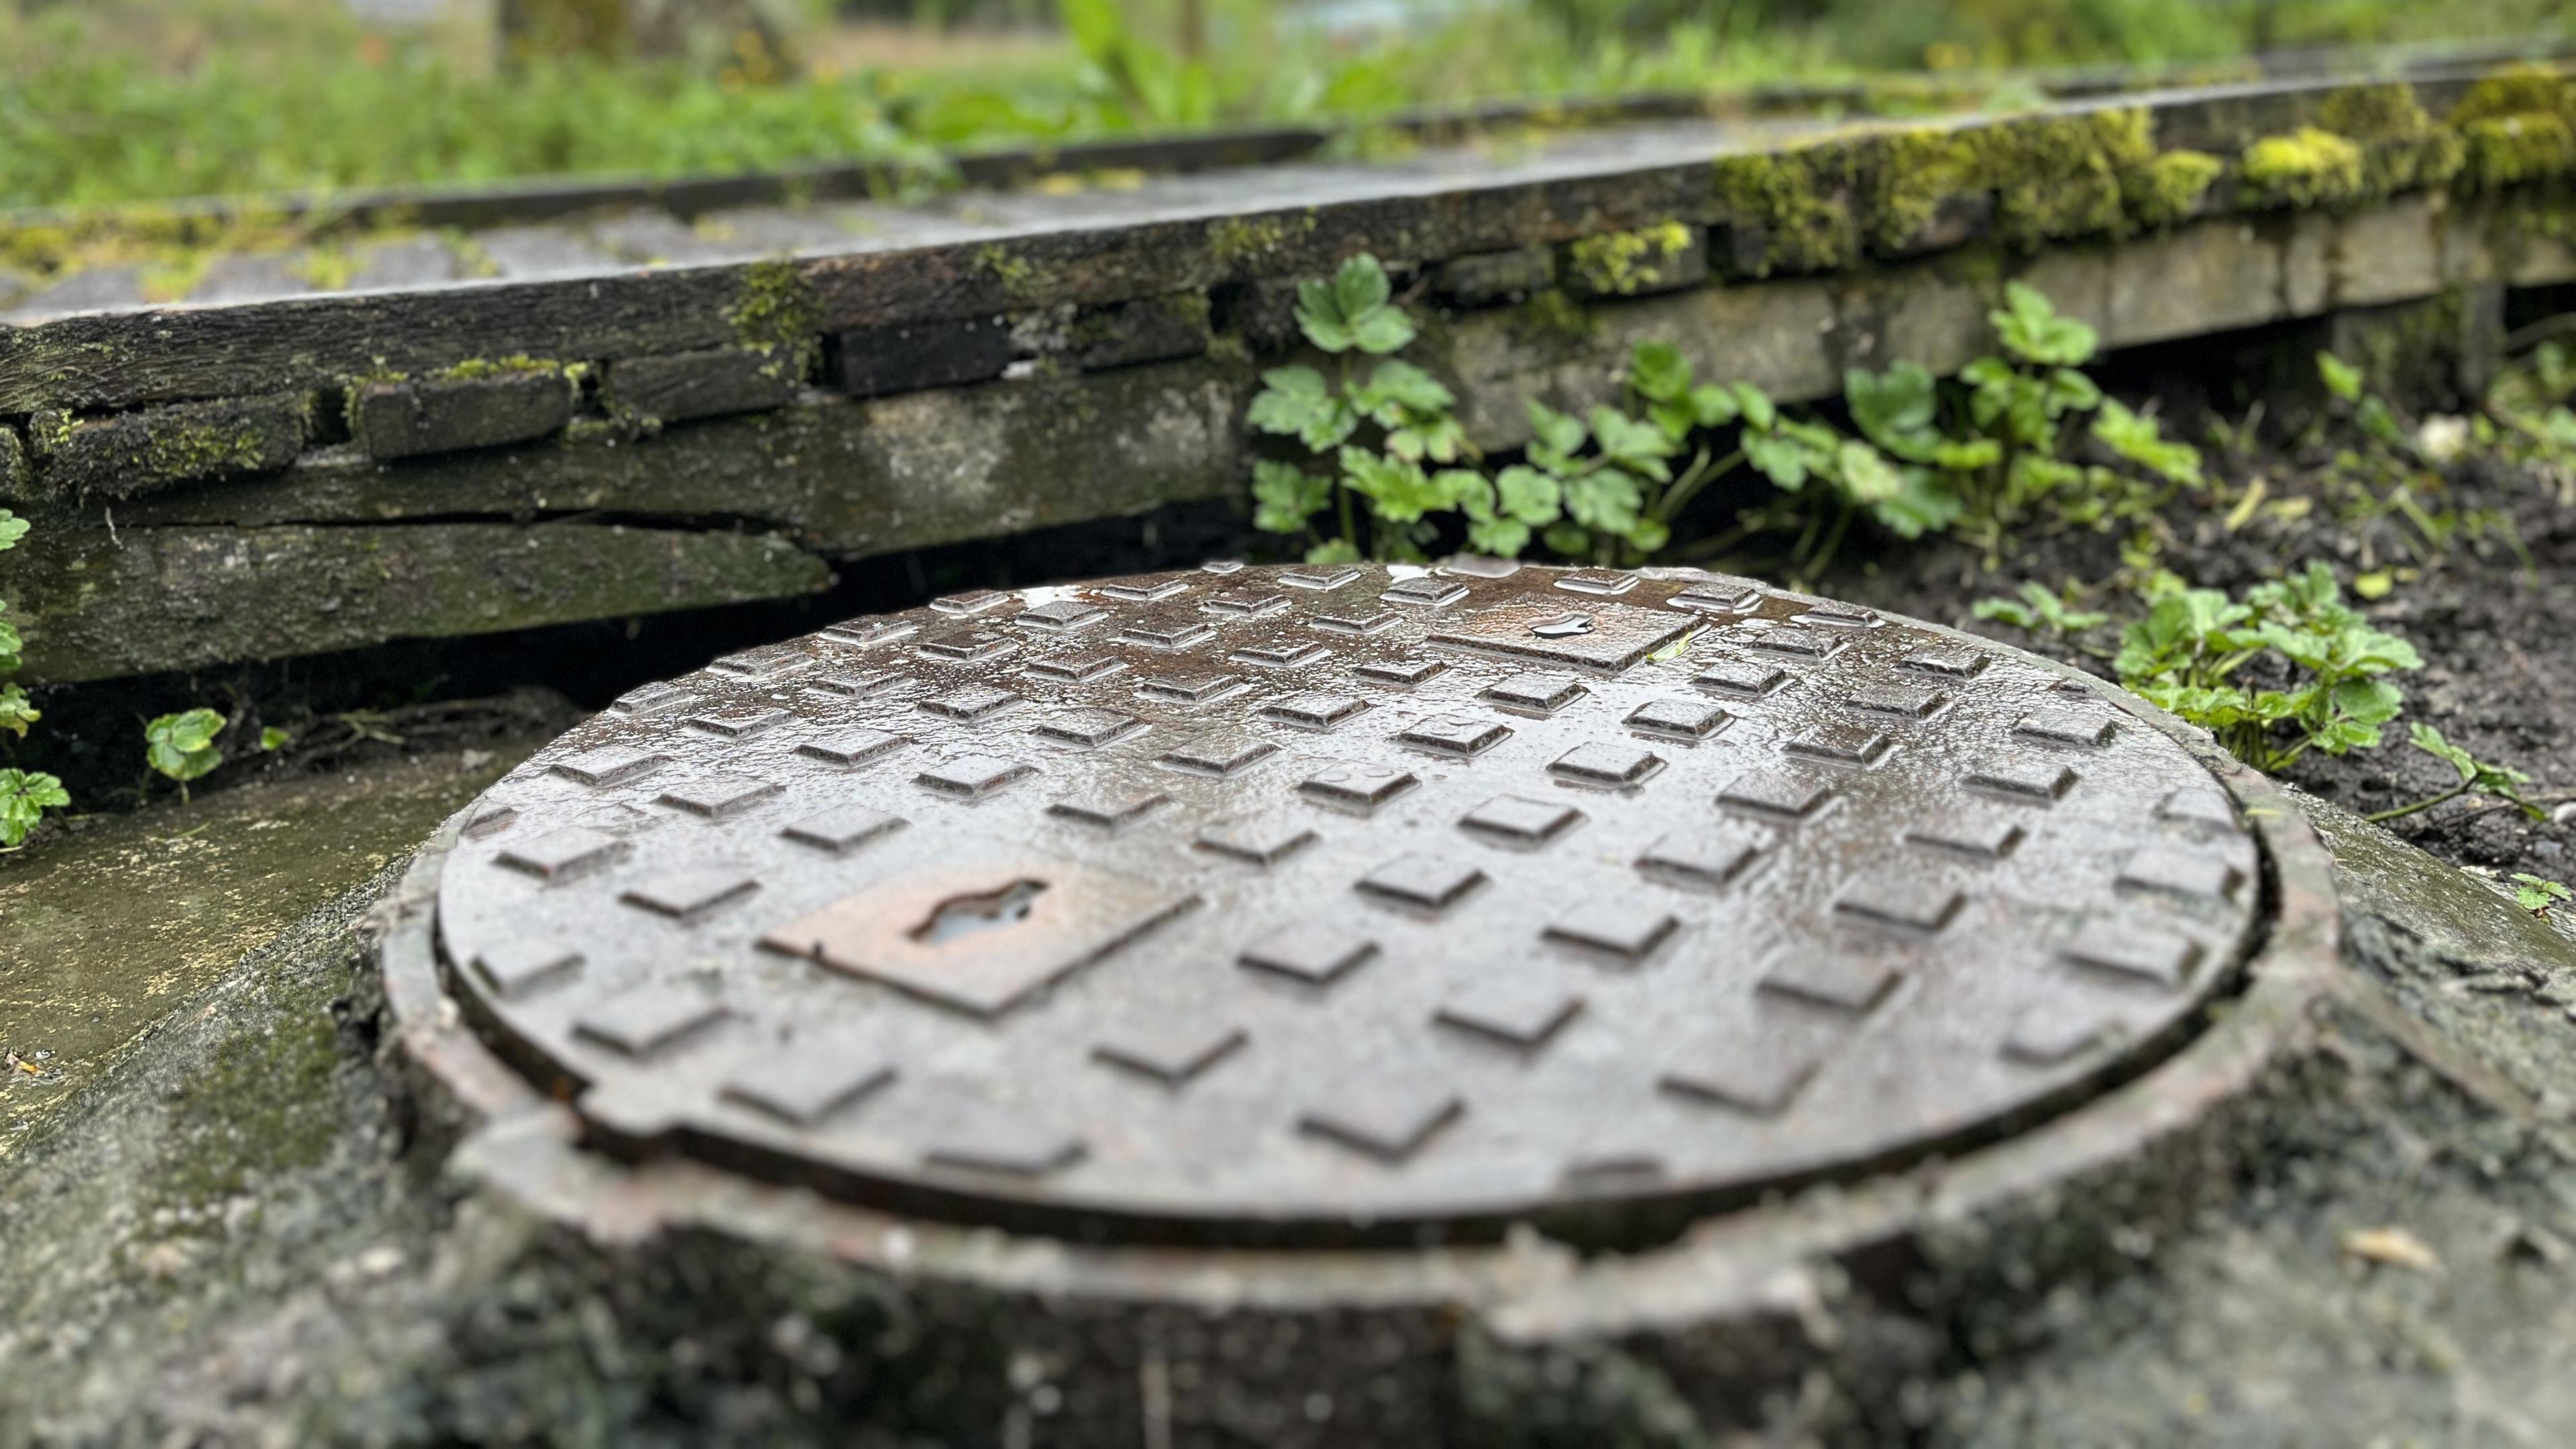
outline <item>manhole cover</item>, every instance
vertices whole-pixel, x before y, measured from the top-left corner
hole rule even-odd
[[[667,1145],[873,1203],[1142,1238],[1493,1224],[1531,1213],[1625,1203],[1701,1205],[1954,1144],[2114,1073],[2218,990],[2258,929],[2259,856],[2214,776],[2109,694],[1942,631],[1724,578],[1484,568],[1226,568],[942,601],[925,610],[840,625],[635,692],[517,770],[480,801],[439,885],[437,921],[448,970],[484,1031],[581,1085],[577,1109],[610,1143]]]

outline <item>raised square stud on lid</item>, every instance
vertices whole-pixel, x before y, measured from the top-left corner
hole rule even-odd
[[[1670,833],[1654,841],[1637,857],[1636,866],[1651,878],[1701,889],[1721,889],[1739,878],[1759,860],[1768,843],[1745,830],[1720,828]]]
[[[1586,819],[1581,811],[1563,803],[1504,795],[1484,802],[1459,820],[1461,827],[1489,840],[1531,849],[1549,842]]]
[[[1317,985],[1331,983],[1357,968],[1378,950],[1376,942],[1362,935],[1318,923],[1302,922],[1277,930],[1246,947],[1239,956],[1239,964]]]
[[[1034,767],[1020,761],[990,756],[975,755],[936,763],[916,773],[915,782],[942,794],[965,799],[981,799],[1010,783],[1035,772]]]
[[[1299,820],[1273,815],[1214,820],[1200,830],[1193,843],[1196,847],[1255,865],[1273,865],[1317,838],[1313,828]]]
[[[1456,903],[1486,879],[1485,871],[1471,863],[1429,853],[1406,854],[1376,868],[1356,883],[1357,889],[1369,895],[1424,909],[1439,910]]]
[[[973,617],[994,611],[1011,602],[1013,596],[1008,593],[990,590],[980,590],[933,599],[929,607],[935,612],[955,617]]]
[[[902,737],[883,730],[867,727],[853,727],[812,739],[797,746],[796,754],[844,766],[854,766],[876,758],[905,743]]]
[[[919,627],[912,622],[886,619],[858,619],[826,627],[819,632],[822,637],[836,644],[860,648],[872,647],[904,639],[917,633]]]
[[[1583,1011],[1584,998],[1540,972],[1484,976],[1466,982],[1444,998],[1433,1019],[1440,1024],[1524,1050],[1542,1045]]]
[[[1954,678],[1966,678],[1981,672],[1990,660],[1987,654],[1970,646],[1959,644],[1935,644],[1916,647],[1898,660],[1897,668]]]
[[[625,783],[650,773],[667,762],[667,756],[621,744],[592,749],[552,762],[551,773],[594,787]]]
[[[1890,680],[1859,686],[1846,695],[1844,702],[1848,708],[1865,713],[1907,719],[1925,719],[1937,712],[1947,701],[1947,696],[1934,686],[1902,680]]]
[[[2097,708],[2048,706],[2031,711],[2015,727],[2015,735],[2054,743],[2096,748],[2109,745],[2117,735],[2117,719],[2109,711]]]
[[[2022,827],[2007,815],[1988,809],[1974,809],[1954,811],[1928,818],[1906,829],[1906,843],[1984,860],[1998,860],[2008,855],[2026,838]]]
[[[1419,779],[1409,771],[1379,766],[1337,763],[1320,767],[1297,786],[1301,794],[1320,803],[1360,814],[1372,811],[1415,787]]]
[[[752,705],[735,705],[691,716],[685,722],[688,726],[707,733],[730,739],[748,738],[764,732],[793,717],[789,711],[780,708]]]
[[[1319,565],[1288,569],[1278,576],[1278,582],[1287,587],[1318,591],[1326,591],[1340,588],[1359,579],[1363,571],[1355,566],[1323,566]]]
[[[1605,571],[1582,571],[1558,576],[1552,582],[1557,589],[1595,597],[1613,597],[1624,594],[1635,588],[1640,580],[1633,573]]]
[[[1013,622],[1023,627],[1046,633],[1069,633],[1106,619],[1108,611],[1101,606],[1080,598],[1064,598],[1028,608],[1015,616]]]
[[[2199,944],[2186,936],[2129,921],[2097,919],[2087,922],[2060,954],[2069,962],[2151,981],[2168,988],[2183,985],[2202,952]]]
[[[1541,932],[1545,939],[1636,961],[1650,955],[1679,928],[1678,918],[1644,901],[1593,901],[1573,907],[1548,923]]]
[[[1266,668],[1292,668],[1304,666],[1329,657],[1330,652],[1324,645],[1308,640],[1284,640],[1247,646],[1234,650],[1229,657],[1236,662]]]
[[[1868,728],[1834,724],[1824,724],[1801,732],[1787,740],[1782,747],[1786,753],[1835,765],[1864,766],[1874,763],[1884,756],[1893,745],[1888,736]]]
[[[1473,553],[1459,553],[1451,556],[1440,564],[1441,572],[1474,578],[1492,580],[1512,577],[1524,567],[1520,560]]]
[[[1767,696],[1787,683],[1790,677],[1783,669],[1765,663],[1728,659],[1711,660],[1690,682],[1700,688],[1729,696],[1749,699]]]
[[[1630,730],[1663,738],[1692,741],[1704,740],[1717,734],[1733,717],[1722,707],[1701,699],[1675,696],[1650,700],[1632,711],[1623,722]]]
[[[1365,636],[1391,628],[1396,624],[1398,616],[1390,610],[1343,609],[1330,612],[1320,612],[1311,617],[1312,626],[1319,631],[1348,636]]]
[[[669,681],[656,681],[639,686],[618,697],[609,707],[609,713],[633,717],[651,717],[673,713],[699,705],[702,697],[697,691]]]
[[[558,942],[522,939],[496,944],[478,951],[473,958],[476,969],[496,994],[506,1000],[517,1000],[570,979],[586,961],[583,952]]]
[[[1083,1158],[1087,1146],[1078,1135],[1023,1113],[997,1108],[952,1111],[929,1135],[923,1146],[924,1161],[931,1166],[1025,1178],[1043,1177],[1066,1168]]]
[[[2225,792],[2216,786],[2180,788],[2168,794],[2159,805],[2156,813],[2159,819],[2222,827],[2231,830],[2239,828],[2234,806]]]
[[[518,818],[520,812],[514,805],[486,799],[474,806],[461,832],[468,839],[481,839],[508,829]]]
[[[1124,711],[1101,707],[1088,707],[1064,711],[1033,726],[1030,732],[1057,743],[1088,749],[1101,747],[1133,733],[1145,724],[1140,718]]]
[[[497,863],[541,878],[551,883],[583,876],[621,859],[629,849],[627,841],[587,827],[565,827],[506,845],[496,857]]]
[[[2235,865],[2220,856],[2162,846],[2152,846],[2136,851],[2122,868],[2117,881],[2121,886],[2191,897],[2219,900],[2229,899],[2241,876]]]
[[[1426,1081],[1385,1079],[1340,1082],[1321,1100],[1304,1110],[1299,1119],[1300,1130],[1358,1150],[1388,1164],[1400,1163],[1416,1153],[1443,1128],[1464,1114],[1465,1102],[1451,1087]]]
[[[1666,600],[1668,606],[1700,612],[1739,612],[1751,609],[1761,601],[1762,593],[1758,586],[1748,581],[1721,579],[1709,579],[1696,582]]]
[[[752,682],[769,682],[800,671],[811,663],[811,656],[793,642],[762,646],[716,659],[707,667],[713,672]]]
[[[722,1097],[799,1128],[814,1128],[892,1082],[897,1074],[894,1064],[879,1052],[864,1046],[810,1037],[781,1049],[767,1048],[735,1070],[722,1089]]]
[[[1249,1034],[1239,1026],[1164,1017],[1115,1028],[1091,1049],[1095,1059],[1154,1080],[1170,1088],[1182,1087],[1248,1043]]]
[[[1723,807],[1760,816],[1779,819],[1802,819],[1816,814],[1834,795],[1834,784],[1808,772],[1779,769],[1761,769],[1742,774],[1722,789],[1717,799]]]
[[[1246,682],[1242,675],[1223,671],[1193,670],[1161,674],[1141,681],[1137,687],[1139,694],[1165,702],[1196,705],[1208,703],[1231,695],[1244,687]]]
[[[1566,782],[1598,789],[1621,789],[1636,786],[1660,771],[1665,763],[1659,756],[1622,741],[1605,740],[1582,743],[1551,762],[1547,769],[1552,776]]]
[[[1859,606],[1829,601],[1812,605],[1799,617],[1800,624],[1845,629],[1873,628],[1881,622],[1877,612]]]
[[[1965,905],[1965,894],[1944,883],[1903,875],[1865,875],[1847,884],[1834,902],[1833,911],[1838,920],[1914,934],[1932,934],[1947,926]]]
[[[1226,576],[1241,572],[1246,566],[1243,561],[1236,559],[1212,559],[1203,562],[1199,567],[1200,571],[1209,575]]]
[[[686,923],[700,921],[728,905],[747,898],[758,889],[758,881],[737,869],[729,867],[689,867],[662,872],[629,885],[619,896],[624,903]]]
[[[1259,617],[1285,610],[1290,603],[1286,595],[1272,592],[1251,590],[1229,590],[1212,595],[1203,601],[1201,607],[1210,613],[1237,618]]]
[[[1176,743],[1155,758],[1158,765],[1187,773],[1218,777],[1230,777],[1250,768],[1276,752],[1276,746],[1252,736],[1230,731],[1220,731]]]
[[[781,831],[782,836],[793,842],[835,854],[845,853],[905,825],[905,821],[900,817],[862,805],[848,804],[835,807],[790,824]]]
[[[1081,683],[1108,676],[1127,668],[1126,662],[1110,655],[1096,653],[1075,653],[1033,660],[1026,665],[1026,674],[1056,683]]]
[[[1776,1116],[1789,1107],[1818,1069],[1820,1059],[1810,1050],[1797,1048],[1779,1041],[1746,1036],[1708,1044],[1675,1061],[1658,1079],[1662,1090],[1696,1101],[1713,1104],[1756,1116]]]
[[[2018,754],[1991,758],[1972,768],[1964,780],[1972,787],[2024,800],[2044,802],[2061,798],[2081,782],[2079,774],[2060,760],[2037,755]]]
[[[989,628],[955,629],[925,637],[917,644],[917,652],[924,657],[945,661],[980,663],[1004,657],[1018,650],[1018,644],[1008,636]]]
[[[1366,702],[1356,697],[1324,691],[1306,691],[1285,698],[1263,708],[1261,712],[1263,718],[1302,729],[1319,731],[1327,730],[1361,713],[1368,707]]]
[[[708,775],[667,785],[658,797],[658,802],[710,819],[729,817],[781,791],[777,783],[748,775],[728,772]]]
[[[1354,674],[1376,683],[1404,687],[1416,686],[1444,672],[1447,667],[1446,662],[1430,659],[1369,661],[1355,667]]]
[[[1216,628],[1205,619],[1132,619],[1118,631],[1118,641],[1123,645],[1138,645],[1149,650],[1185,650],[1203,640],[1216,638]]]
[[[1050,814],[1104,829],[1121,829],[1142,818],[1169,801],[1170,795],[1144,787],[1099,783],[1051,803],[1047,808]]]
[[[1146,579],[1101,585],[1096,591],[1108,597],[1131,602],[1153,602],[1168,599],[1187,592],[1190,586],[1187,581],[1178,578]]]
[[[882,693],[903,682],[906,676],[890,671],[836,671],[815,676],[802,681],[806,688],[842,696],[867,697]]]
[[[1013,691],[980,684],[970,684],[954,688],[921,702],[918,707],[923,711],[966,722],[979,722],[1009,709],[1022,701],[1022,697]]]
[[[1847,1013],[1866,1013],[1884,999],[1902,979],[1902,972],[1885,960],[1844,949],[1802,948],[1775,961],[1759,982],[1759,989]]]
[[[1459,757],[1479,755],[1502,743],[1512,732],[1508,727],[1493,721],[1464,716],[1437,716],[1411,724],[1395,737],[1400,743],[1422,749]]]
[[[676,1047],[700,1035],[729,1014],[724,1004],[701,990],[686,985],[656,984],[632,988],[586,1008],[575,1020],[577,1034],[634,1058],[650,1057]]]
[[[1415,607],[1438,608],[1455,603],[1469,595],[1468,588],[1452,579],[1426,575],[1397,581],[1380,595],[1387,602]]]
[[[1820,630],[1784,625],[1760,631],[1750,631],[1734,636],[1733,642],[1742,647],[1807,659],[1821,659],[1830,656],[1843,646],[1841,641]]]
[[[2104,1003],[2084,1001],[2067,994],[2034,1003],[2016,1018],[2001,1048],[2004,1058],[2035,1066],[2050,1066],[2073,1059],[2106,1044],[2120,1025],[2117,1010]]]
[[[1507,677],[1481,691],[1479,697],[1505,708],[1538,713],[1553,713],[1572,703],[1587,692],[1583,684],[1572,676],[1558,673],[1526,672]]]

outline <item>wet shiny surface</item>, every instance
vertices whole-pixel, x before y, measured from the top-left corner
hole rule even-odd
[[[479,1022],[587,1084],[579,1109],[618,1141],[706,1152],[855,1196],[1019,1222],[1055,1215],[1115,1234],[1492,1219],[1602,1198],[1712,1199],[1930,1148],[2094,1079],[2207,1000],[2258,929],[2259,858],[2214,778],[2115,699],[1995,648],[1728,578],[1472,569],[1241,568],[945,600],[914,614],[844,624],[633,693],[495,786],[442,882],[438,923],[451,974]]]

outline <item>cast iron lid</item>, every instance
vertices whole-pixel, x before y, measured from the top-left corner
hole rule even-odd
[[[2080,1097],[2204,1004],[2259,933],[2258,853],[2216,778],[2107,689],[2074,682],[2009,649],[1725,576],[1552,570],[1465,559],[1446,569],[1239,566],[953,599],[754,650],[629,695],[514,771],[479,801],[438,891],[442,960],[474,1021],[525,1065],[569,1083],[592,1130],[624,1150],[681,1150],[869,1203],[1115,1236],[1345,1234],[1354,1226],[1454,1227],[1619,1203],[1704,1204],[1919,1155]]]

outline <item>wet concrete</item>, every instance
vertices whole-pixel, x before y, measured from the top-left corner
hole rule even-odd
[[[0,1045],[34,1069],[8,1068],[0,1085],[0,1163],[10,1160],[122,1055],[177,1010],[295,923],[395,862],[452,812],[542,742],[533,738],[493,747],[420,756],[352,772],[248,786],[123,814],[91,817],[44,836],[0,867]]]

